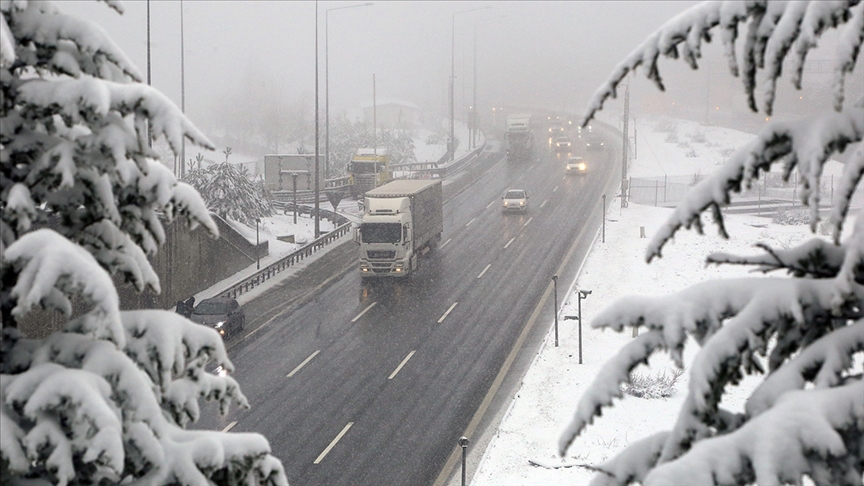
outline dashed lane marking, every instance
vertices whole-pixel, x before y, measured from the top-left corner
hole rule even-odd
[[[316,350],[308,357],[290,372],[286,377],[292,377],[302,368],[311,361],[314,357],[320,353],[320,350]]]
[[[456,306],[459,302],[454,302],[447,310],[438,320],[437,322],[439,323],[443,322],[443,321]]]
[[[333,440],[321,454],[315,459],[314,464],[319,464],[339,441],[348,431],[353,425],[353,422],[349,422],[342,430]]]
[[[377,304],[377,302],[373,302],[361,312],[351,320],[351,322],[355,322],[361,317],[368,311]]]
[[[388,380],[392,380],[409,360],[415,354],[416,350],[412,350],[402,361],[392,373],[388,378]]]

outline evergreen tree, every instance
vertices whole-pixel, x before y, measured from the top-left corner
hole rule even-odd
[[[699,182],[649,244],[646,260],[651,261],[681,227],[703,229],[701,213],[710,210],[722,236],[727,237],[720,208],[729,204],[733,194],[753,184],[775,164],[782,164],[786,180],[796,169],[801,179],[801,201],[810,208],[811,229],[817,230],[822,168],[831,155],[852,148],[829,220],[834,241],[815,238],[799,247],[780,250],[761,245],[765,253],[757,256],[709,255],[708,262],[755,265],[760,271],[786,270],[788,278],[707,281],[665,298],[626,297],[599,314],[592,325],[622,331],[626,326],[644,330],[607,363],[579,403],[575,416],[558,443],[563,456],[575,438],[621,394],[621,385],[630,382],[631,371],[656,351],[666,351],[683,368],[683,351],[690,337],[701,347],[690,369],[689,390],[674,428],[635,442],[602,466],[592,485],[679,485],[800,484],[806,476],[817,485],[861,485],[864,472],[864,378],[860,367],[864,341],[864,212],[855,216],[855,228],[841,239],[851,197],[864,174],[864,97],[844,107],[844,79],[853,71],[864,37],[864,2],[805,2],[728,1],[702,3],[671,19],[621,62],[590,103],[583,125],[587,124],[630,71],[643,64],[648,76],[662,91],[663,85],[657,62],[660,55],[683,59],[697,70],[703,40],[709,43],[718,29],[732,74],[742,76],[750,110],[757,111],[756,84],[757,72],[765,76],[761,109],[772,115],[776,85],[785,59],[789,58],[793,83],[799,90],[806,56],[826,30],[837,29],[839,39],[834,68],[834,108],[799,120],[770,122],[752,142],[738,150],[718,173]],[[743,414],[726,410],[720,404],[729,387],[738,384],[745,374],[765,374],[761,384],[750,394]],[[745,36],[740,65],[735,47],[739,32]]]
[[[19,0],[0,4],[0,172],[0,224],[2,340],[0,344],[0,484],[288,484],[281,463],[271,455],[268,441],[259,434],[188,430],[185,425],[198,419],[200,398],[218,401],[224,413],[230,405],[249,406],[233,377],[213,375],[204,369],[209,362],[233,370],[220,337],[214,330],[191,322],[174,312],[158,310],[121,311],[111,274],[121,275],[125,283],[159,292],[159,280],[147,260],[166,239],[162,221],[178,219],[217,235],[216,227],[195,189],[177,181],[149,146],[148,134],[166,141],[176,155],[184,138],[209,149],[213,145],[162,93],[142,83],[138,70],[96,24],[64,15],[49,2]],[[34,306],[61,312],[69,317],[63,329],[43,339],[27,339],[17,327]],[[119,2],[106,3],[122,14]]]
[[[272,216],[274,212],[271,198],[264,190],[263,185],[252,183],[247,170],[244,166],[237,167],[227,162],[231,150],[229,146],[225,151],[226,157],[224,162],[202,169],[196,170],[187,175],[184,181],[194,187],[201,196],[209,211],[214,213],[225,219],[229,218],[250,226],[254,225],[256,218]]]

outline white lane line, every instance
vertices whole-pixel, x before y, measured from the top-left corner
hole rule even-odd
[[[480,273],[476,278],[478,279],[482,277],[490,267],[491,265],[492,264],[487,264],[486,266]]]
[[[472,224],[476,219],[476,217],[474,218],[472,218],[469,222],[465,224],[465,228],[466,227]]]
[[[398,366],[392,373],[388,378],[388,380],[392,380],[409,360],[415,354],[416,350],[412,350],[402,361]]]
[[[496,200],[492,200],[486,207],[486,209],[490,208],[491,206],[497,202]]]
[[[338,442],[347,432],[353,425],[353,422],[349,422],[320,455],[315,459],[314,464],[319,464],[324,458]]]
[[[377,304],[377,302],[373,302],[360,313],[351,320],[351,322],[355,322],[361,317],[368,311]]]
[[[456,306],[459,302],[454,302],[447,310],[438,320],[437,322],[439,323],[443,322],[443,321]]]
[[[548,199],[547,200],[543,200],[545,201],[540,205],[540,208],[542,208],[548,203]]]
[[[527,226],[533,219],[533,217],[529,217],[529,219],[523,224],[523,228]]]
[[[308,357],[290,372],[286,377],[291,377],[294,375],[302,368],[311,361],[314,357],[320,353],[320,350],[316,350]]]
[[[555,187],[552,192],[554,193],[555,192],[558,190],[559,186],[555,186]]]
[[[439,249],[441,249],[447,245],[452,239],[453,238],[449,238],[441,245],[440,245]]]
[[[509,247],[511,243],[515,240],[515,236],[514,238],[512,238],[507,242],[503,248],[505,249]]]
[[[233,428],[237,423],[237,421],[233,421],[225,427],[222,431],[223,433],[227,432]]]

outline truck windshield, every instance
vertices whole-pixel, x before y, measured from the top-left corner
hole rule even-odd
[[[399,223],[365,223],[361,225],[362,241],[366,243],[398,243],[401,241],[402,225]]]
[[[353,166],[353,172],[356,174],[374,174],[376,171],[376,163],[372,162],[352,162]]]

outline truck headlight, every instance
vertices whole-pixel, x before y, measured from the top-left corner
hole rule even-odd
[[[217,329],[222,328],[225,323],[225,321],[221,321],[216,323],[215,322],[214,327]]]

